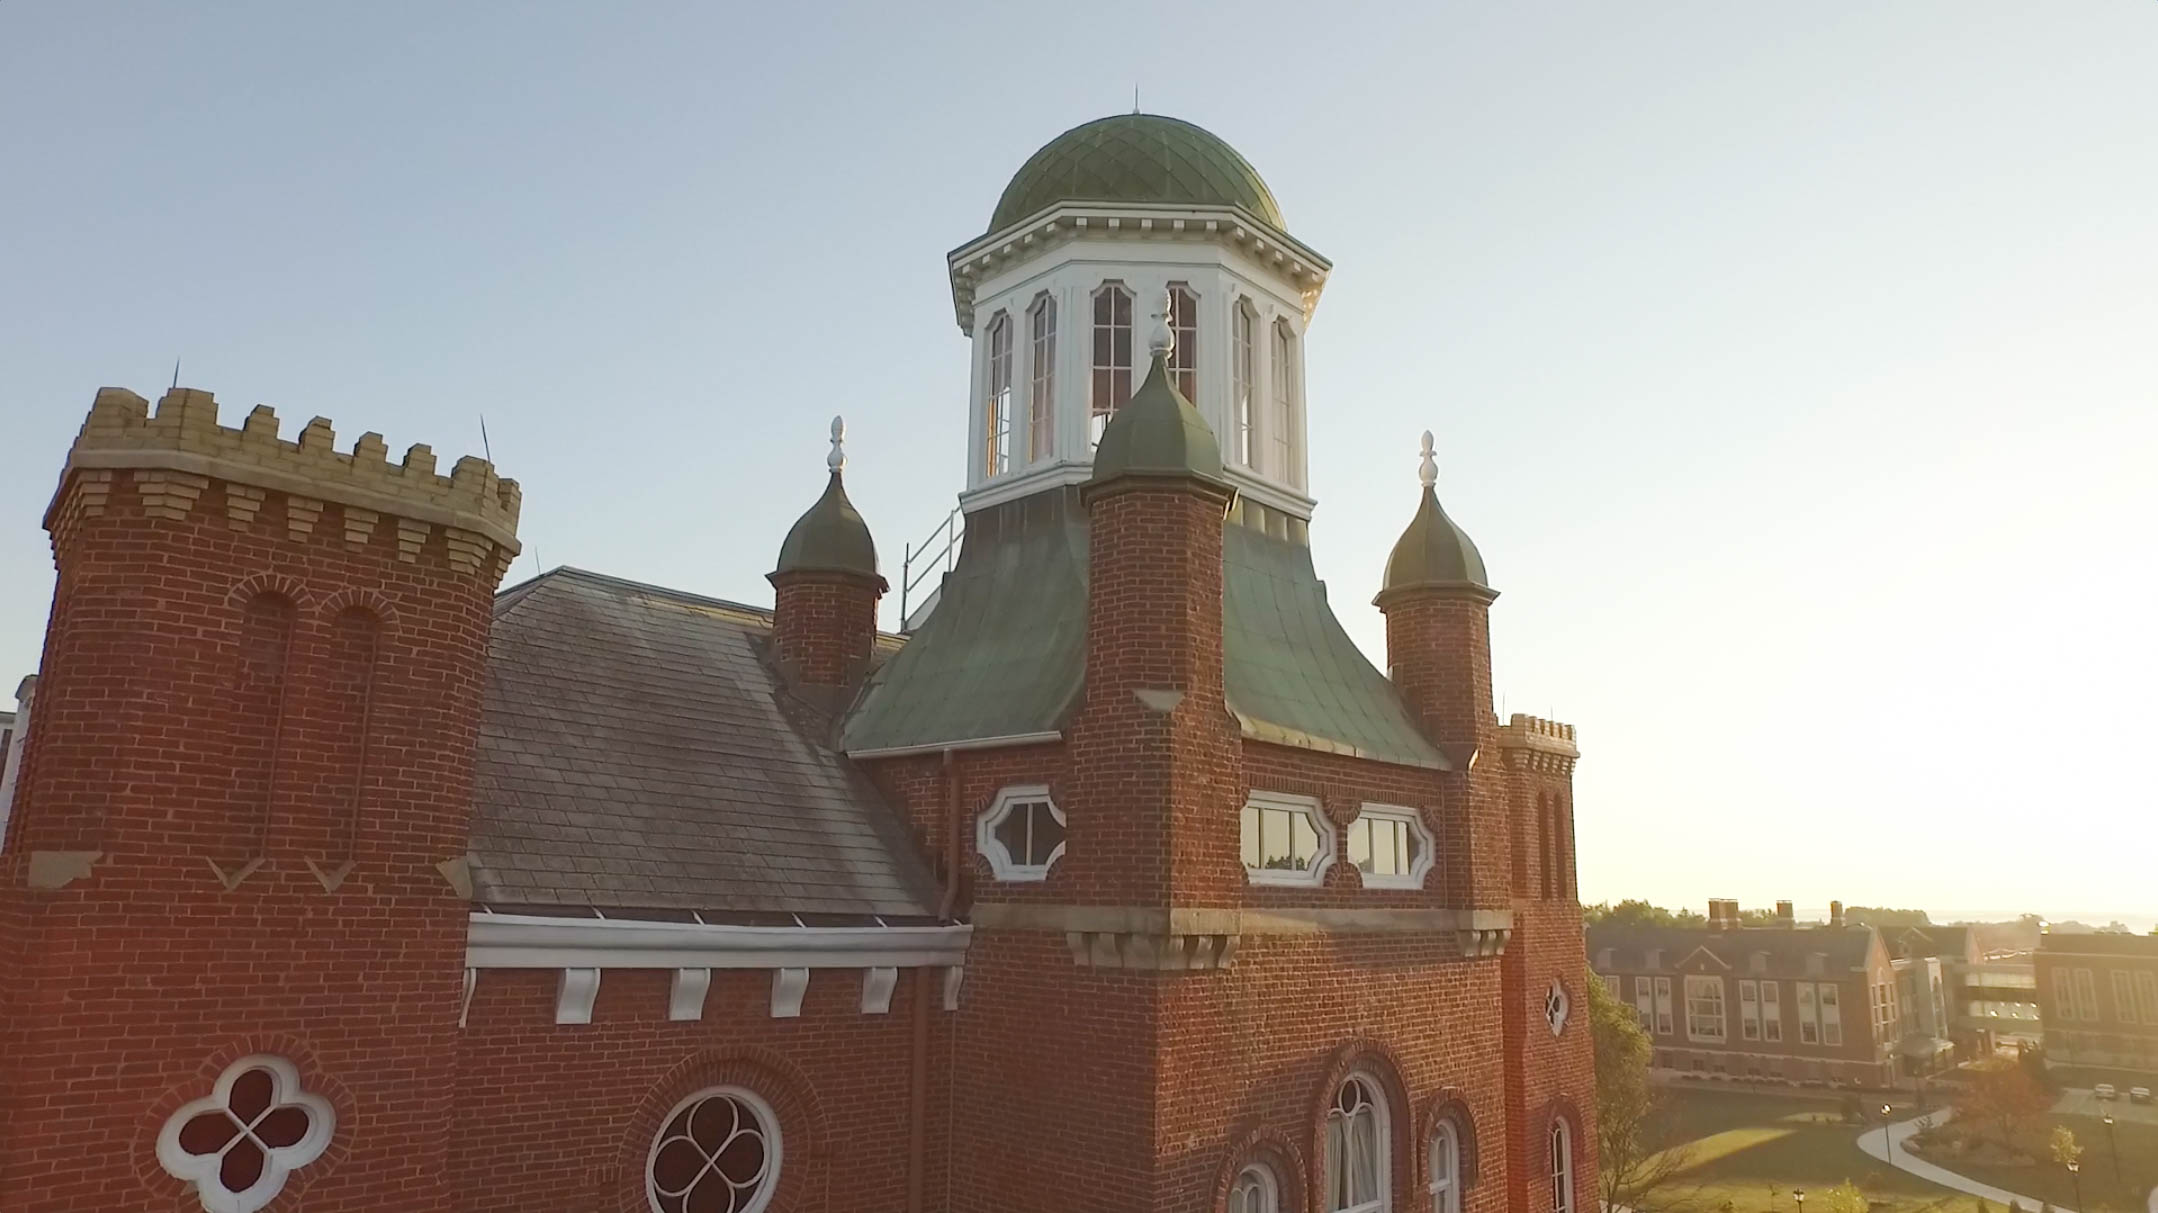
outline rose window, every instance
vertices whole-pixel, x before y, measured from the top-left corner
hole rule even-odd
[[[335,1117],[327,1099],[302,1091],[296,1069],[281,1057],[253,1056],[234,1063],[218,1077],[211,1094],[178,1108],[162,1129],[157,1142],[158,1160],[168,1173],[194,1186],[207,1213],[253,1213],[269,1204],[283,1188],[292,1172],[320,1158],[334,1135]]]
[[[1544,1010],[1547,1022],[1554,1037],[1562,1033],[1570,1010],[1570,1000],[1562,984],[1555,979],[1548,990],[1544,1006]]]
[[[757,1213],[766,1207],[776,1186],[780,1161],[780,1140],[774,1115],[762,1101],[740,1088],[723,1088],[694,1095],[677,1107],[657,1137],[648,1164],[648,1196],[654,1213]]]

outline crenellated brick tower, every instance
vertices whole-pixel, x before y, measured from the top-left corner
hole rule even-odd
[[[151,414],[141,396],[104,388],[73,446],[46,519],[59,572],[32,730],[0,871],[0,1208],[22,1213],[142,1208],[146,1184],[175,1209],[188,1175],[204,1191],[262,1189],[259,1176],[335,1151],[345,1165],[298,1169],[287,1188],[319,1211],[444,1208],[469,893],[465,864],[474,741],[493,590],[516,546],[519,489],[477,458],[441,477],[424,445],[392,465],[375,433],[340,454],[326,419],[283,442],[272,410],[257,407],[239,429],[220,428],[210,394],[175,388]],[[258,1122],[244,1132],[209,1116],[166,1127],[216,1081],[218,1099]],[[367,1109],[371,1131],[337,1133]]]

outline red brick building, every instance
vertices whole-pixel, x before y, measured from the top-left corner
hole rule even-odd
[[[1480,553],[1439,506],[1427,437],[1421,496],[1377,586],[1389,673],[1350,644],[1310,563],[1301,338],[1331,267],[1293,237],[1257,173],[1219,139],[1171,119],[1130,114],[1068,131],[1020,169],[984,236],[950,254],[955,308],[975,349],[964,545],[907,636],[876,632],[883,582],[869,528],[846,498],[837,423],[824,493],[778,546],[771,611],[565,569],[497,591],[517,545],[518,487],[475,458],[441,476],[425,446],[392,463],[373,433],[340,451],[325,419],[285,441],[266,407],[227,429],[208,393],[99,391],[46,515],[59,578],[0,861],[0,1206],[13,1213],[124,1209],[354,1213],[1144,1210],[1180,1213],[1585,1213],[1597,1197],[1585,960],[1573,878],[1572,727],[1492,712],[1488,580]]]
[[[2135,1078],[2158,1078],[2158,936],[2105,933],[2048,933],[2041,937],[2035,960],[2048,1063],[2120,1072]]]

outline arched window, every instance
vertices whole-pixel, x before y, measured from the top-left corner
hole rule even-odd
[[[1272,373],[1273,389],[1272,410],[1268,419],[1272,452],[1271,472],[1282,482],[1292,484],[1296,482],[1295,447],[1295,378],[1296,339],[1286,320],[1277,320],[1273,332]]]
[[[1554,821],[1550,798],[1547,794],[1539,798],[1539,835],[1542,897],[1547,900],[1555,896]]]
[[[1430,1145],[1429,1170],[1430,1180],[1428,1189],[1433,1213],[1460,1213],[1460,1143],[1453,1121],[1441,1119],[1437,1123]]]
[[[1386,1110],[1377,1083],[1366,1075],[1354,1075],[1341,1084],[1327,1118],[1325,1142],[1326,1213],[1376,1213],[1386,1207],[1390,1165]]]
[[[1254,386],[1256,379],[1255,331],[1257,318],[1249,300],[1239,299],[1232,311],[1232,410],[1233,418],[1232,457],[1237,464],[1248,467],[1253,465]]]
[[[991,320],[987,335],[987,351],[985,417],[985,473],[991,476],[1000,474],[1009,468],[1012,421],[1013,372],[1012,327],[1009,315],[1000,311]]]
[[[1554,1116],[1549,1136],[1551,1180],[1550,1191],[1550,1213],[1573,1213],[1572,1156],[1570,1130],[1563,1117]]]
[[[1198,397],[1198,377],[1197,370],[1199,353],[1198,298],[1185,284],[1171,283],[1169,289],[1170,321],[1174,339],[1170,365],[1175,385],[1187,401],[1197,402]]]
[[[1132,296],[1120,283],[1110,282],[1103,285],[1093,296],[1091,381],[1090,386],[1090,438],[1097,444],[1110,418],[1131,397],[1133,356]]]
[[[1056,363],[1056,304],[1052,297],[1045,292],[1037,298],[1030,312],[1031,364],[1029,450],[1029,462],[1036,462],[1053,455],[1055,442],[1054,386]]]
[[[696,1093],[675,1106],[655,1138],[647,1163],[647,1197],[652,1213],[760,1213],[768,1204],[777,1185],[781,1162],[781,1138],[775,1115],[765,1102],[744,1088],[720,1087]]]
[[[1263,1165],[1254,1163],[1245,1167],[1240,1171],[1231,1187],[1225,1213],[1280,1213],[1279,1186],[1271,1169]]]

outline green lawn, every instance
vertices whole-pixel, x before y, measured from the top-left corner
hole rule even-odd
[[[1986,1166],[1937,1155],[1929,1160],[1982,1182],[2089,1213],[2142,1213],[2146,1194],[2158,1181],[2158,1125],[2119,1120],[2112,1129],[2119,1153],[2119,1176],[2116,1180],[2115,1159],[2104,1125],[2096,1116],[2047,1116],[2045,1126],[2033,1136],[2039,1152],[2055,1125],[2064,1125],[2073,1131],[2084,1150],[2081,1162],[2082,1205],[2076,1206],[2074,1186],[2064,1169],[2051,1163],[2016,1166]]]
[[[1842,1123],[1840,1105],[1835,1099],[1812,1099],[1716,1090],[1681,1084],[1671,1090],[1674,1118],[1671,1140],[1689,1143],[1689,1167],[1661,1197],[1694,1213],[1715,1213],[1728,1201],[1735,1213],[1796,1213],[1793,1189],[1805,1189],[1811,1198],[1848,1179],[1866,1194],[1876,1213],[1913,1213],[1930,1208],[1972,1213],[1971,1197],[1935,1186],[1864,1155],[1854,1144],[1855,1128]],[[1899,1106],[1898,1119],[1909,1113]]]

